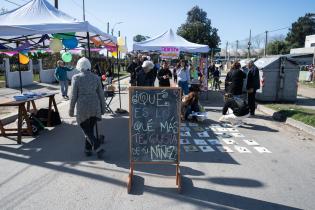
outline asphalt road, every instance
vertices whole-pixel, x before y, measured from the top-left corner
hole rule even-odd
[[[259,113],[257,117],[246,119],[246,126],[237,128],[240,137],[234,137],[227,140],[216,136],[209,126],[218,124],[222,103],[222,97],[218,92],[213,92],[208,95],[208,102],[202,102],[208,112],[209,120],[197,126],[205,130],[211,136],[205,140],[217,138],[222,145],[233,151],[232,153],[222,152],[223,148],[206,143],[215,151],[203,152],[199,148],[197,152],[187,152],[181,147],[181,171],[183,175],[182,183],[183,187],[181,195],[177,193],[175,182],[175,167],[170,165],[136,166],[135,180],[131,194],[127,194],[126,183],[129,169],[128,150],[128,116],[116,116],[107,114],[99,125],[99,129],[106,137],[106,154],[103,160],[97,160],[95,156],[87,158],[83,153],[83,135],[73,119],[68,116],[68,102],[63,102],[59,105],[64,124],[52,130],[43,132],[37,139],[23,139],[24,145],[16,145],[14,141],[0,137],[0,209],[183,209],[314,209],[315,202],[314,198],[315,188],[315,137],[308,136],[286,125],[274,122]],[[185,125],[191,129],[191,137],[186,139],[194,146],[197,132],[193,132],[195,126]],[[125,91],[122,95],[122,107],[128,110],[128,95]],[[115,110],[119,105],[117,96],[111,106]],[[247,143],[243,140],[253,140]],[[260,144],[255,146],[247,144]]]

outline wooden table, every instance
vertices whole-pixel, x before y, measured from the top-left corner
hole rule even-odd
[[[20,144],[22,143],[21,138],[22,140],[23,131],[26,131],[28,135],[32,136],[32,128],[30,122],[29,115],[28,117],[28,112],[32,111],[33,112],[37,112],[37,108],[35,102],[37,100],[45,98],[48,98],[49,100],[47,126],[50,127],[51,125],[51,121],[52,105],[53,107],[55,112],[58,112],[57,103],[56,105],[55,97],[55,93],[51,93],[42,96],[21,101],[10,100],[6,101],[0,103],[0,107],[17,107],[18,109],[18,124],[17,128],[5,128],[3,123],[2,123],[0,118],[0,132],[1,130],[0,136],[17,136],[17,143]],[[25,120],[27,125],[26,129],[23,129],[22,126],[23,119]],[[31,111],[31,104],[33,109]]]

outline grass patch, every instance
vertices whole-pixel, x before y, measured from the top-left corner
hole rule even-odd
[[[315,82],[310,82],[302,81],[299,83],[303,86],[312,87],[310,88],[315,88]]]
[[[33,77],[33,81],[35,81],[39,82],[40,80],[39,74],[34,74]]]
[[[304,108],[299,107],[299,106],[287,104],[269,104],[265,106],[277,111],[278,111],[283,114],[287,117],[292,118],[299,121],[311,126],[315,127],[315,110]]]

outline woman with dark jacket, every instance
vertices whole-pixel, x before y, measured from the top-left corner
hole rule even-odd
[[[248,71],[247,83],[246,87],[248,95],[248,102],[250,110],[250,114],[253,115],[255,115],[255,107],[256,109],[255,100],[256,91],[260,88],[260,77],[258,68],[254,65],[253,61],[250,61],[248,65],[249,73]]]
[[[104,90],[104,85],[102,81],[102,76],[101,69],[99,64],[96,64],[93,69],[93,73],[97,75],[99,78],[101,82],[102,87]]]
[[[172,78],[172,74],[168,67],[168,63],[164,60],[162,62],[162,67],[159,71],[158,74],[159,86],[162,87],[170,87],[170,79]]]
[[[241,69],[240,70],[241,66],[239,62],[235,62],[232,66],[230,71],[228,73],[225,80],[225,84],[226,92],[231,94],[235,96],[236,95],[242,95],[243,91],[242,92],[243,86],[243,82],[246,77],[246,75]]]

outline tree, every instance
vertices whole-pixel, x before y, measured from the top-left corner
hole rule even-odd
[[[293,23],[291,29],[290,27],[289,32],[287,35],[286,40],[292,48],[295,48],[304,47],[305,39],[306,36],[309,35],[315,34],[315,13],[306,13],[304,17],[300,17],[297,21]]]
[[[211,26],[211,20],[207,17],[207,13],[203,10],[197,6],[194,6],[189,12],[188,10],[186,22],[179,27],[177,31],[177,34],[188,40],[188,41],[200,44],[205,44],[209,46],[211,48],[217,48],[220,43],[220,38],[218,34],[218,29]]]
[[[139,34],[133,37],[133,39],[134,42],[141,42],[146,40],[150,38],[149,36],[144,36]]]
[[[286,41],[274,40],[276,41],[269,42],[267,46],[267,54],[271,55],[288,54],[290,51],[289,43]]]

